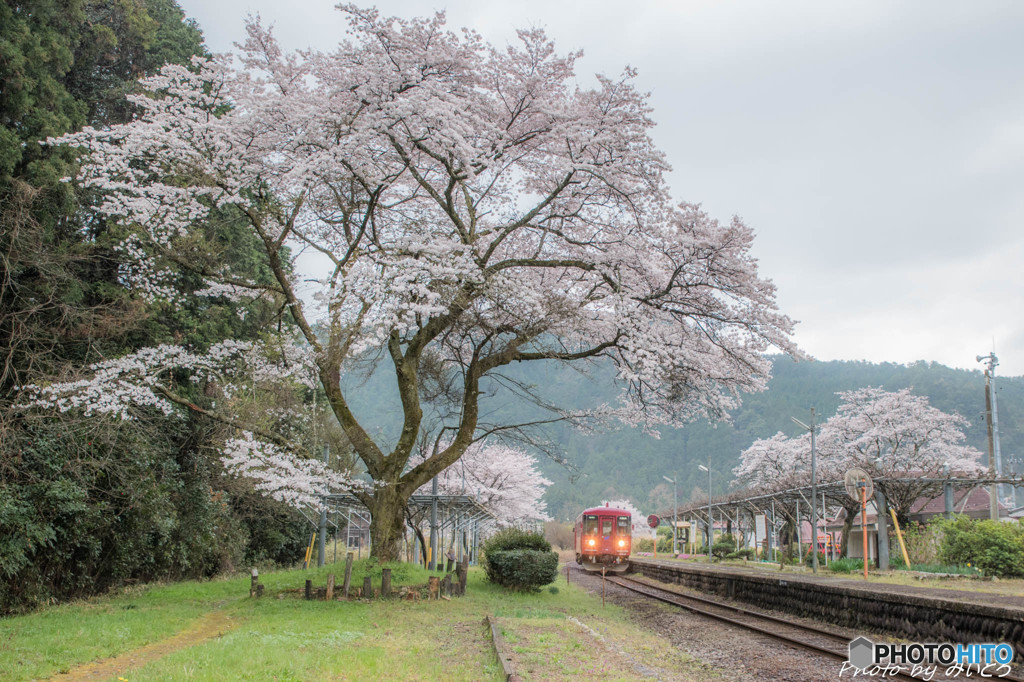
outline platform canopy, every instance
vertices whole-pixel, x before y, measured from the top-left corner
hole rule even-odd
[[[771,492],[742,490],[710,500],[711,510],[731,516],[737,512],[748,513],[764,509],[773,503],[792,504],[799,502],[806,510],[810,507],[811,485],[807,484]],[[969,489],[996,484],[1002,484],[1017,487],[1024,486],[1024,477],[1005,477],[979,476],[975,477],[945,477],[937,478],[915,477],[902,478],[896,477],[880,477],[873,480],[883,483],[888,482],[897,483],[904,481],[917,484],[931,483],[940,489],[947,485],[955,490]],[[820,506],[823,495],[829,505],[840,506],[848,499],[844,480],[819,482],[816,486],[816,502]],[[671,518],[674,513],[679,516],[689,516],[707,520],[709,501],[705,500],[681,504],[674,512],[671,508],[657,514],[662,518]]]

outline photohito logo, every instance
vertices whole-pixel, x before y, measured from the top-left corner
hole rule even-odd
[[[864,637],[858,637],[849,643],[848,661],[844,662],[839,675],[875,677],[887,677],[909,670],[910,674],[928,680],[941,671],[948,677],[968,676],[991,677],[1004,677],[1010,673],[1010,667],[1014,654],[1014,648],[1008,643],[984,643],[964,644],[942,643],[915,643],[899,644],[875,643]]]

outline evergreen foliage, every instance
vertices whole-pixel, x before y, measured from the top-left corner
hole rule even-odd
[[[1024,526],[1019,523],[1006,523],[985,519],[971,519],[963,515],[951,519],[939,519],[933,522],[939,524],[943,534],[939,552],[940,559],[946,563],[977,568],[986,575],[1004,577],[1024,577]]]
[[[526,591],[536,591],[555,580],[557,576],[558,555],[552,551],[550,543],[540,534],[512,527],[501,531],[484,542],[481,548],[483,556],[483,564],[488,580],[513,590]]]
[[[722,559],[737,552],[737,545],[736,538],[730,534],[724,534],[716,538],[714,543],[711,548],[712,557]]]
[[[481,545],[481,549],[485,556],[489,553],[501,551],[524,549],[542,551],[546,552],[551,551],[551,544],[540,534],[513,527],[509,527],[495,534],[489,538]]]
[[[129,295],[121,279],[126,256],[115,247],[126,233],[91,210],[98,197],[64,180],[76,174],[77,164],[72,151],[39,144],[49,138],[89,125],[101,127],[130,120],[134,110],[124,95],[138,88],[136,81],[168,62],[188,64],[193,54],[206,54],[201,32],[173,0],[21,0],[0,5],[0,250],[0,614],[47,601],[86,596],[129,581],[209,576],[242,564],[294,561],[301,553],[307,524],[297,513],[254,492],[250,483],[226,479],[211,444],[225,428],[196,414],[169,426],[144,419],[133,425],[63,413],[40,415],[13,409],[20,385],[71,379],[88,364],[146,346],[176,341],[202,348],[219,338],[254,339],[281,317],[277,305],[262,300],[242,310],[225,299],[190,300],[186,305],[159,304]],[[204,252],[221,252],[257,281],[269,275],[254,267],[253,241],[217,215],[194,246],[194,265]],[[180,285],[190,291],[206,286],[196,272],[182,272]],[[191,399],[199,400],[199,387],[184,386]]]

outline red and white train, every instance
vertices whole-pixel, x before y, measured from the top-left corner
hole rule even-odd
[[[625,572],[629,567],[629,558],[631,551],[632,521],[630,512],[607,506],[585,509],[576,519],[574,526],[574,540],[577,563],[587,571],[600,571]]]

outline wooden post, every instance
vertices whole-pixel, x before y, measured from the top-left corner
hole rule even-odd
[[[312,600],[312,580],[308,578],[305,582],[305,593],[304,595],[306,600]]]
[[[332,573],[328,575],[325,599],[329,601],[333,600],[334,596],[335,580],[335,574]]]
[[[907,570],[911,570],[910,560],[906,548],[899,523],[896,514],[895,510],[890,507],[890,511],[893,519],[894,526]]]
[[[606,570],[604,566],[601,571],[602,577],[602,606],[605,607],[605,580]]]
[[[570,567],[567,562],[566,567],[566,572],[567,586],[570,582]]]
[[[459,583],[460,587],[459,591],[461,596],[465,595],[468,578],[469,555],[464,555],[461,564],[461,574],[459,577]]]
[[[440,592],[442,596],[446,595],[449,597],[451,596],[452,588],[452,577],[451,573],[447,573],[444,577],[440,582]]]
[[[313,547],[316,536],[316,531],[311,535],[311,539],[306,551],[303,564],[303,570],[306,570],[309,566]]]
[[[352,552],[348,552],[347,555],[344,575],[343,584],[343,596],[347,599],[349,596],[353,561],[354,555]]]
[[[391,579],[392,569],[388,568],[382,568],[382,578],[381,597],[386,598],[390,597],[391,591]]]
[[[440,579],[436,576],[430,576],[428,579],[429,595],[429,599],[433,600],[437,600],[439,596]]]
[[[259,590],[258,589],[259,585],[258,570],[254,567],[251,572],[251,580],[250,597],[260,596],[258,594]]]
[[[370,576],[368,575],[364,577],[363,588],[363,598],[370,599],[373,597],[372,581]]]

